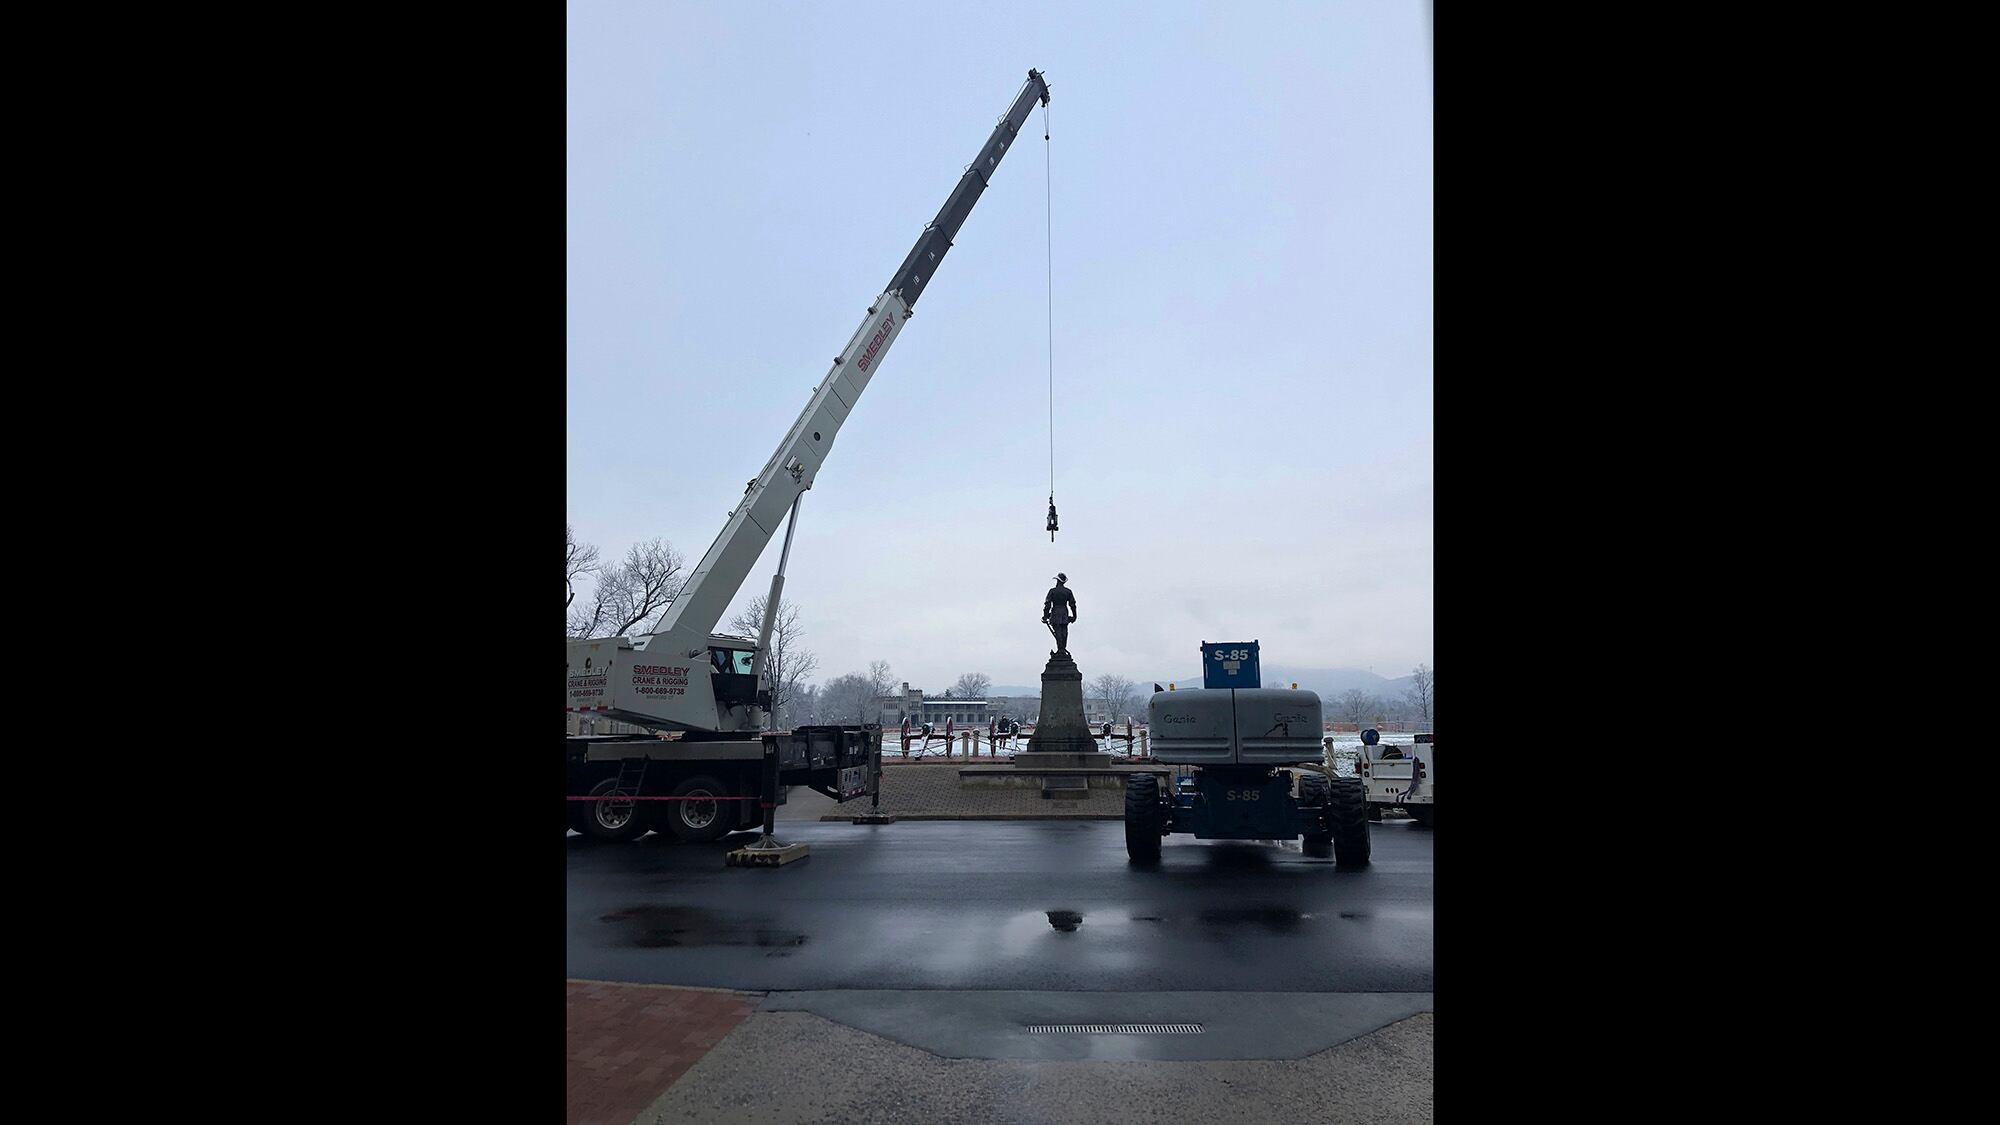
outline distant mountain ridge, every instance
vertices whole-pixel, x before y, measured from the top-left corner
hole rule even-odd
[[[1413,675],[1388,678],[1363,669],[1343,668],[1316,668],[1274,664],[1264,666],[1262,678],[1265,687],[1287,687],[1295,680],[1301,689],[1317,692],[1325,701],[1336,698],[1350,690],[1358,690],[1387,699],[1400,699],[1413,685]]]
[[[1295,680],[1302,690],[1315,691],[1325,701],[1332,701],[1351,689],[1388,699],[1401,699],[1413,685],[1413,675],[1390,678],[1362,669],[1344,668],[1317,668],[1267,663],[1262,669],[1261,680],[1265,687],[1289,687]],[[1190,674],[1134,678],[1142,699],[1151,695],[1152,683],[1174,683],[1178,687],[1201,687],[1200,671],[1196,669]],[[1040,686],[994,685],[988,691],[990,697],[1040,697]]]

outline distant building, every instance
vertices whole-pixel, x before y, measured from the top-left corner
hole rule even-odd
[[[915,725],[921,725],[923,708],[923,692],[919,689],[914,689],[904,681],[900,692],[878,698],[877,703],[878,716],[876,721],[886,729],[898,727],[906,720]]]
[[[1039,696],[1016,696],[1014,697],[989,697],[989,714],[997,716],[1010,717],[1025,723],[1035,721],[1039,714]]]
[[[906,721],[914,727],[927,723],[940,730],[948,721],[958,728],[985,727],[994,716],[992,701],[985,699],[968,700],[926,699],[922,691],[904,682],[900,692],[880,697],[877,702],[878,721],[885,729],[899,727]]]
[[[1085,699],[1085,718],[1088,725],[1094,728],[1100,727],[1108,721],[1121,733],[1129,720],[1135,730],[1146,725],[1148,717],[1148,702],[1143,699],[1135,705],[1116,710],[1111,710],[1104,701]]]
[[[972,700],[923,700],[923,720],[938,728],[950,720],[957,728],[985,727],[992,715],[988,699]]]

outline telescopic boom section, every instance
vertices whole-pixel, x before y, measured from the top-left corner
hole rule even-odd
[[[655,630],[649,650],[667,633],[682,634],[677,646],[693,651],[704,644],[799,494],[810,488],[840,426],[854,407],[977,200],[984,191],[1035,104],[1050,101],[1045,77],[1031,68],[1026,84],[879,298],[870,307],[861,324],[757,479],[751,481],[725,526]]]
[[[906,304],[913,306],[953,243],[955,236],[985,188],[1038,100],[1044,106],[1050,101],[1046,81],[1038,71],[1031,69],[1025,85],[938,213],[885,288],[889,291],[900,291]]]

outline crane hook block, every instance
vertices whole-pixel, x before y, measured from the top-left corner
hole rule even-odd
[[[1051,496],[1048,512],[1046,528],[1051,534],[1051,540],[1053,543],[1055,531],[1059,530],[1057,511]]]

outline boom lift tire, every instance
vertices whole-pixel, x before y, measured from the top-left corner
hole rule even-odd
[[[1162,811],[1159,800],[1158,778],[1153,774],[1133,774],[1128,779],[1125,797],[1125,831],[1129,861],[1136,864],[1157,864],[1161,854]]]
[[[1337,865],[1343,867],[1361,867],[1369,864],[1371,851],[1368,825],[1365,786],[1360,778],[1334,778],[1332,782],[1329,802],[1326,807],[1325,822],[1330,833]]]
[[[708,842],[718,839],[732,831],[736,812],[727,806],[735,802],[684,800],[666,803],[665,827],[678,840],[691,843]],[[684,780],[674,787],[672,795],[678,797],[727,797],[733,795],[725,784],[712,776],[698,775]]]
[[[609,842],[626,842],[644,835],[649,827],[648,818],[641,802],[595,801],[582,803],[587,807],[582,829],[585,835]],[[590,796],[599,796],[617,791],[619,781],[615,778],[605,778],[592,787]]]
[[[1302,807],[1324,809],[1329,805],[1331,790],[1329,781],[1325,776],[1317,774],[1307,774],[1301,777],[1299,785],[1299,802]],[[1332,855],[1333,839],[1331,832],[1308,832],[1303,835],[1302,844],[1303,855],[1313,858],[1328,858]]]

